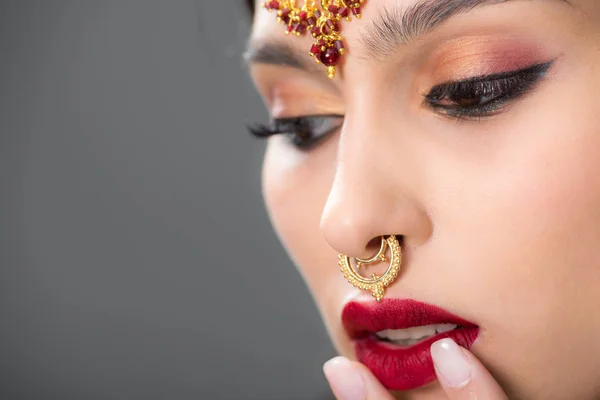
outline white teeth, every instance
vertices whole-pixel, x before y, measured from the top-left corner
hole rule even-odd
[[[407,329],[387,330],[377,332],[376,335],[380,338],[395,342],[404,346],[409,346],[418,342],[425,338],[431,337],[437,333],[441,333],[451,331],[458,326],[454,324],[438,324],[436,325],[420,326],[408,328]]]
[[[436,325],[436,332],[441,333],[453,330],[454,329],[458,326],[454,324],[439,324],[441,325]]]

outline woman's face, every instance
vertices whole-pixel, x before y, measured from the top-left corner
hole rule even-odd
[[[444,398],[441,388],[428,377],[397,379],[386,376],[386,364],[396,376],[400,370],[410,376],[413,367],[400,359],[409,345],[380,340],[365,351],[363,339],[351,338],[342,321],[343,312],[360,302],[371,312],[357,319],[395,320],[383,314],[407,312],[406,299],[437,306],[480,327],[471,351],[487,366],[512,399],[579,399],[600,397],[600,311],[600,3],[595,0],[366,0],[361,19],[341,23],[347,51],[333,80],[307,55],[314,39],[284,35],[275,15],[257,7],[248,55],[251,73],[273,120],[299,117],[303,135],[273,135],[268,141],[263,173],[264,195],[274,227],[312,292],[337,350],[344,356],[364,362],[391,389],[408,389],[397,396],[411,399]],[[396,281],[386,289],[384,302],[377,304],[369,292],[356,289],[345,280],[338,266],[338,253],[368,258],[378,251],[380,236],[394,234],[402,239],[403,267]],[[290,123],[285,121],[274,128],[290,132]],[[427,20],[432,9],[438,22]]]

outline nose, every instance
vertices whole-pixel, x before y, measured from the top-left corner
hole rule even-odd
[[[353,257],[368,258],[377,252],[381,235],[402,235],[403,245],[416,245],[427,240],[432,232],[432,224],[423,201],[423,191],[419,179],[418,160],[411,152],[411,135],[405,135],[402,128],[397,128],[397,122],[390,124],[387,128],[385,123],[372,124],[376,118],[367,118],[368,113],[352,114],[347,113],[339,142],[335,177],[322,215],[320,227],[325,238],[331,247],[338,252]]]

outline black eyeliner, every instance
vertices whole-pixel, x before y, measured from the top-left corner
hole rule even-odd
[[[547,72],[555,62],[551,61],[512,71],[475,77],[459,81],[445,83],[434,86],[425,97],[425,101],[431,109],[443,111],[446,115],[457,118],[464,117],[483,117],[491,115],[508,102],[530,91]],[[490,100],[483,104],[461,105],[461,101],[485,98],[490,96]],[[443,100],[448,100],[456,105],[445,105],[437,103]]]
[[[434,96],[448,86],[473,83],[478,83],[509,78],[524,74],[529,75],[542,75],[546,73],[554,63],[556,61],[552,60],[547,62],[537,64],[527,67],[510,71],[486,75],[482,75],[456,81],[451,81],[439,84],[433,87],[426,96],[427,97]]]

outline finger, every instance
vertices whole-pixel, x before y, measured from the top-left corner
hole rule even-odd
[[[431,353],[438,379],[445,392],[450,400],[482,399],[491,400],[504,400],[508,398],[499,385],[492,376],[473,354],[467,350],[459,346],[451,339],[446,338],[435,342],[431,347]]]
[[[335,395],[337,400],[394,400],[390,394],[365,366],[357,362],[352,362],[343,357],[337,357],[325,363],[323,369],[326,377]]]

